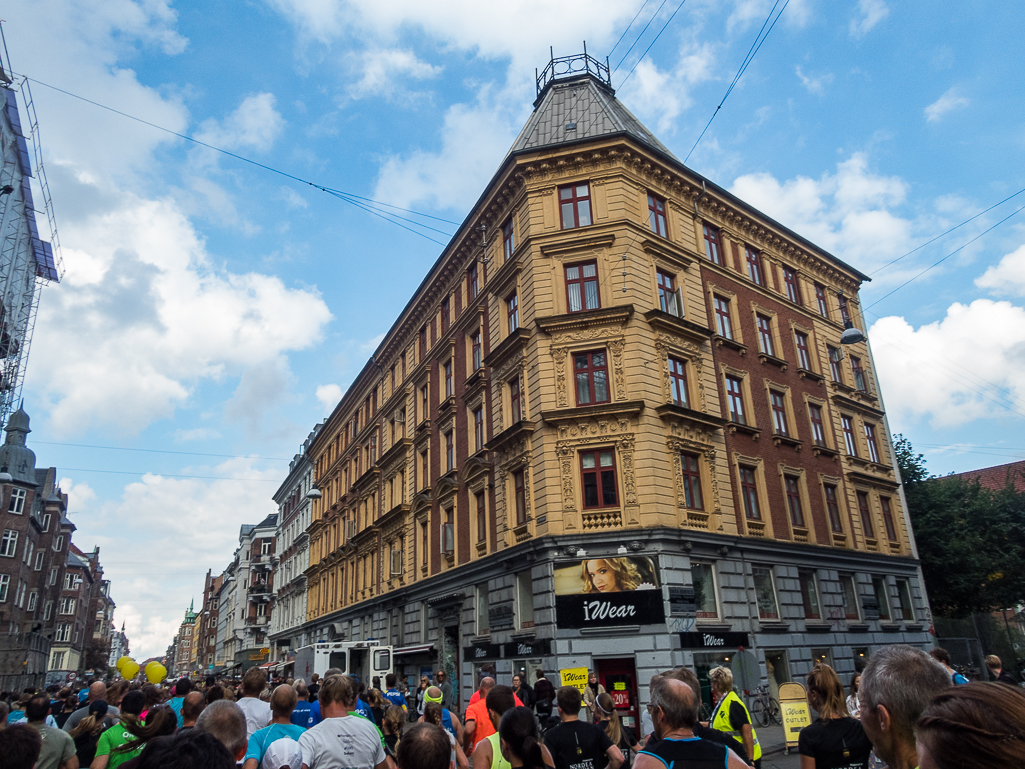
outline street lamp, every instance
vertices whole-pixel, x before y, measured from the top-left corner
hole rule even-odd
[[[850,345],[865,341],[866,337],[864,333],[859,329],[854,327],[848,315],[843,325],[845,330],[841,333],[840,342],[843,345]],[[840,299],[846,299],[842,291],[839,294]]]

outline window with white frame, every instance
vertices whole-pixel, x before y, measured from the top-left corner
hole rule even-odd
[[[33,612],[36,610],[38,601],[38,591],[33,589],[29,594],[27,609],[28,612]]]
[[[34,570],[37,571],[41,571],[43,566],[44,552],[42,551],[36,551]]]
[[[0,603],[7,601],[10,583],[10,576],[6,574],[0,574]]]
[[[48,621],[51,619],[53,607],[53,601],[46,601],[44,606],[43,619],[44,621]]]
[[[60,599],[59,612],[62,615],[71,615],[75,613],[76,599],[64,597]]]
[[[71,623],[59,623],[57,626],[54,640],[59,643],[66,643],[70,641],[71,635]]]
[[[714,571],[711,564],[697,563],[692,562],[691,567],[692,584],[694,591],[694,598],[696,609],[696,620],[718,619],[717,597],[715,588]]]
[[[754,566],[752,569],[759,619],[766,620],[779,620],[779,610],[771,567]]]
[[[12,488],[8,512],[10,513],[19,515],[23,513],[27,494],[26,489],[16,488]]]
[[[2,539],[0,539],[0,556],[7,557],[13,557],[16,555],[19,532],[11,529],[5,529],[3,535]]]

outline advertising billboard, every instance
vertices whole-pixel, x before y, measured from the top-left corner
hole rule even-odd
[[[664,605],[656,560],[646,556],[621,556],[588,559],[554,569],[554,582],[556,597],[556,620],[559,627],[572,628],[605,627],[661,623],[665,621]]]

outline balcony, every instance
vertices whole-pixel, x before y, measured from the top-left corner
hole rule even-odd
[[[272,592],[269,583],[265,582],[258,582],[260,583],[255,583],[248,588],[247,592],[250,599],[259,601],[264,600],[269,600]]]

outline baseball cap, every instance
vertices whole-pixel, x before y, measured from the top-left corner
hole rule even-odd
[[[303,761],[299,743],[294,739],[285,737],[277,739],[268,746],[264,754],[261,764],[261,769],[301,769]]]

